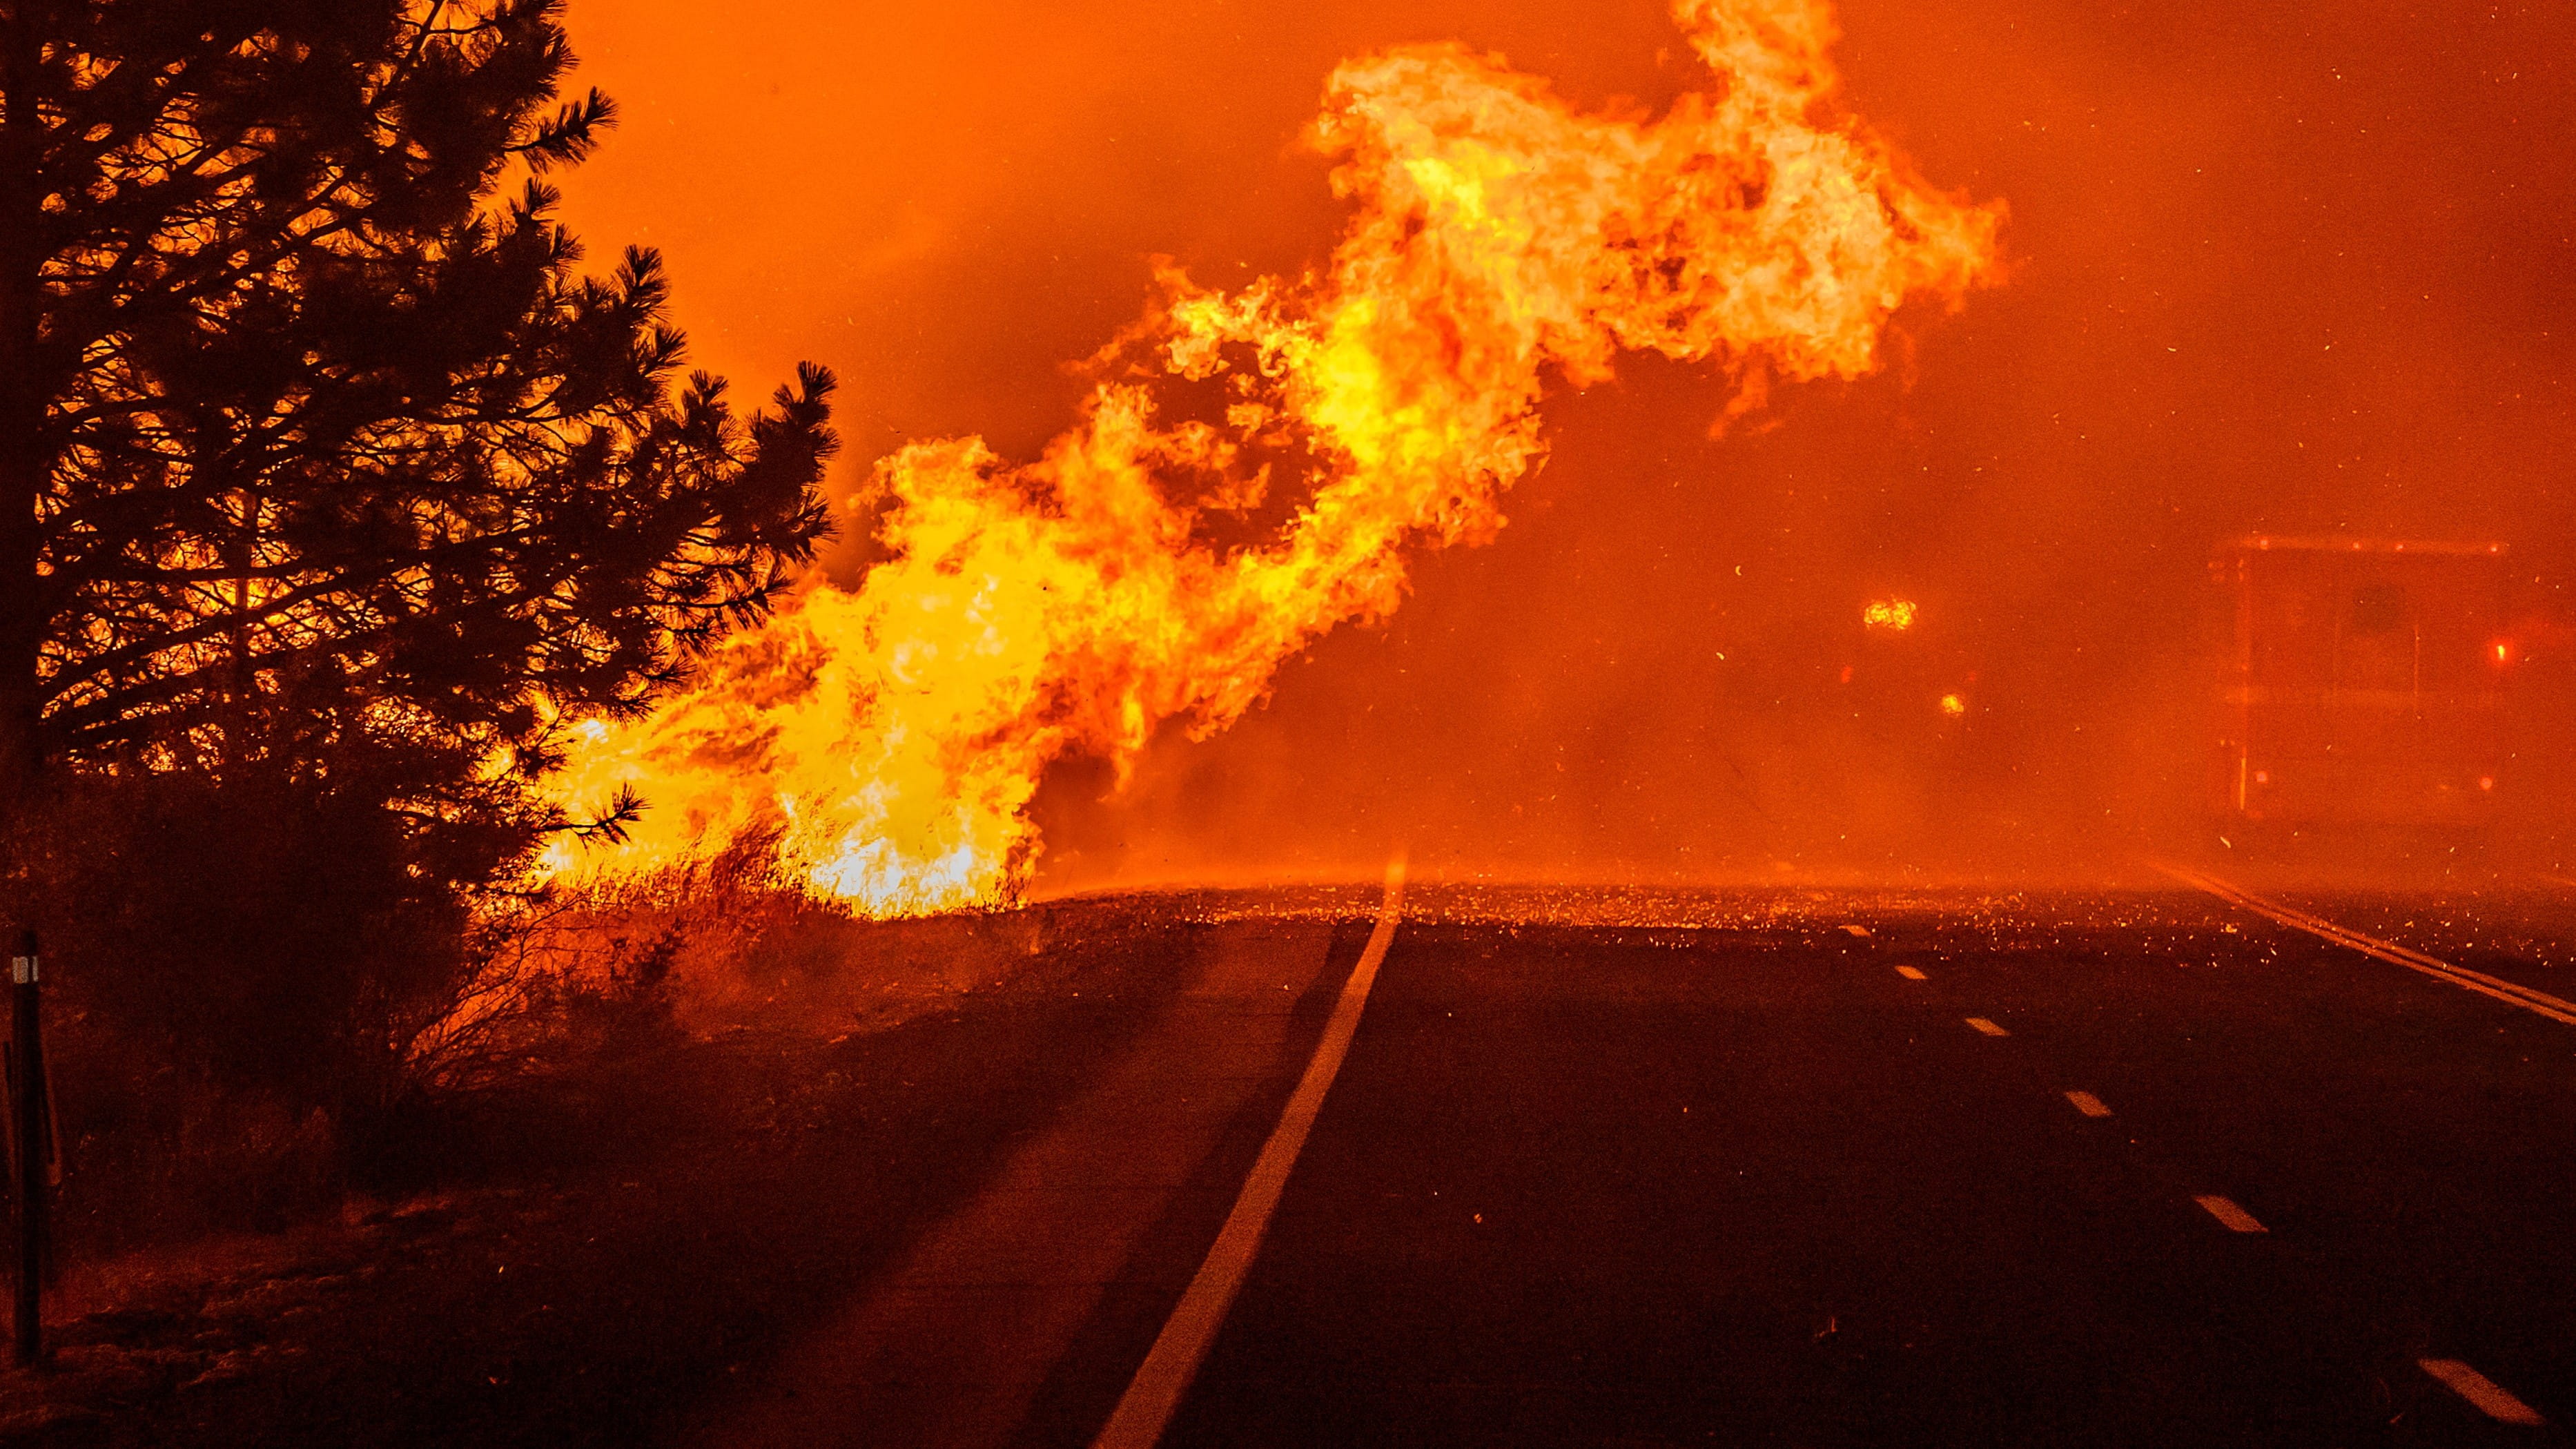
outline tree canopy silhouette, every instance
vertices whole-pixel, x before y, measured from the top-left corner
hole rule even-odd
[[[740,417],[706,375],[675,386],[684,340],[664,321],[665,283],[655,254],[631,248],[606,276],[586,276],[544,176],[588,154],[614,110],[600,94],[558,98],[571,61],[557,0],[8,0],[0,18],[0,804],[47,768],[365,773],[383,799],[431,824],[475,813],[549,762],[548,740],[568,713],[636,711],[699,643],[766,606],[828,528],[816,485],[831,450],[828,373],[809,364],[769,411]]]

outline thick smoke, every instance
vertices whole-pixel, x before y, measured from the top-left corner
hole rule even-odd
[[[604,862],[568,852],[555,866],[649,867],[750,830],[776,836],[785,863],[820,890],[882,915],[1010,900],[1026,882],[1040,845],[1027,808],[1048,765],[1077,754],[1126,765],[1169,720],[1211,734],[1262,699],[1277,668],[1331,629],[1396,609],[1415,553],[1493,537],[1504,494],[1545,458],[1538,406],[1551,385],[1605,380],[1623,352],[1722,364],[1740,407],[1768,378],[1855,377],[1876,369],[1887,318],[1912,297],[1953,302],[1991,274],[1998,211],[1937,192],[1858,122],[1835,112],[1831,12],[1797,0],[1679,0],[1675,14],[1713,79],[1653,120],[1576,113],[1539,80],[1454,46],[1410,47],[1341,66],[1313,132],[1353,213],[1328,267],[1215,292],[1172,272],[1145,320],[1101,355],[1083,418],[1032,462],[1014,465],[974,438],[911,444],[880,465],[882,559],[853,590],[818,584],[769,626],[730,641],[659,714],[631,725],[587,724],[561,795],[578,808],[632,785],[652,809]]]

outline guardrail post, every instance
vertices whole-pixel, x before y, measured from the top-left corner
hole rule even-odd
[[[21,931],[12,959],[13,1019],[9,1101],[12,1112],[11,1135],[16,1176],[18,1263],[15,1288],[14,1346],[16,1362],[24,1367],[44,1361],[41,1303],[46,1264],[49,1164],[52,1148],[41,1035],[41,973],[37,937],[32,930]]]

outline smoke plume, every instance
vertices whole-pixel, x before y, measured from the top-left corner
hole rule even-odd
[[[772,836],[792,872],[871,915],[914,914],[1015,899],[1041,847],[1026,810],[1049,763],[1084,754],[1125,766],[1169,720],[1205,737],[1260,702],[1276,669],[1332,628],[1382,618],[1402,601],[1410,555],[1493,537],[1505,493],[1545,459],[1539,406],[1549,387],[1604,382],[1624,352],[1714,363],[1735,409],[1757,403],[1766,382],[1869,373],[1891,314],[1913,298],[1951,305],[1993,274],[1999,205],[1973,205],[1933,188],[1859,122],[1835,110],[1831,10],[1802,0],[1676,0],[1675,15],[1713,80],[1654,118],[1576,113],[1539,80],[1456,46],[1409,47],[1341,65],[1312,133],[1352,214],[1328,265],[1303,277],[1209,291],[1167,266],[1146,317],[1097,356],[1083,416],[1033,461],[1013,463],[973,437],[909,444],[878,468],[882,559],[853,590],[817,583],[765,626],[730,639],[650,718],[581,724],[558,794],[578,810],[631,786],[650,808],[625,842],[603,852],[566,845],[553,869],[646,869],[754,830]]]

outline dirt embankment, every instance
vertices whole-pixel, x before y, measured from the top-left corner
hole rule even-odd
[[[1202,931],[1162,901],[1064,902],[1006,916],[882,927],[836,922],[785,940],[721,992],[699,992],[669,1023],[574,1073],[543,1077],[464,1103],[425,1127],[429,1168],[416,1193],[350,1203],[336,1220],[66,1266],[54,1313],[55,1367],[0,1379],[0,1445],[635,1444],[843,1302],[919,1229],[972,1192],[1011,1143],[1033,1129],[1146,1020],[1188,969]]]

